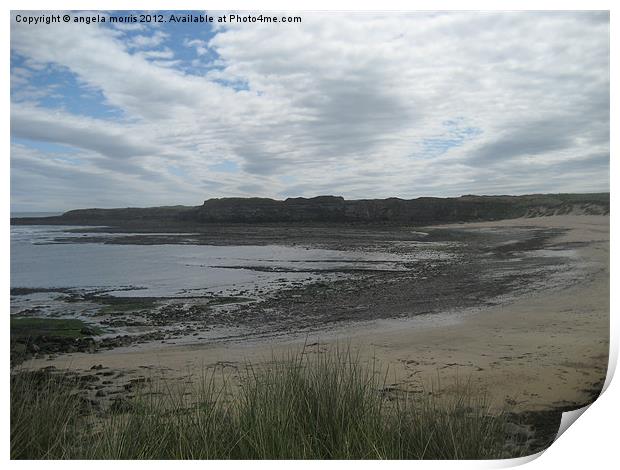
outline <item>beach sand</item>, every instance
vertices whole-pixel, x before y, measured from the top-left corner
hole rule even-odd
[[[47,360],[41,359],[29,361],[25,366],[35,368],[50,366],[87,372],[96,364],[123,372],[124,380],[141,375],[162,374],[169,378],[200,375],[203,369],[219,365],[233,380],[244,363],[263,364],[292,350],[299,350],[305,343],[309,354],[317,354],[337,345],[358,351],[363,362],[373,360],[387,369],[387,385],[393,390],[427,391],[439,383],[448,394],[456,378],[486,390],[493,405],[517,411],[534,411],[563,408],[575,408],[591,401],[593,393],[601,387],[606,375],[609,343],[609,216],[566,215],[547,217],[454,225],[450,227],[482,228],[497,227],[525,227],[564,228],[569,230],[551,242],[570,246],[587,271],[578,283],[561,289],[543,290],[502,305],[486,308],[417,317],[406,320],[387,320],[354,324],[328,332],[309,336],[227,343],[179,345],[152,345],[142,348],[120,348],[95,354],[78,353]]]

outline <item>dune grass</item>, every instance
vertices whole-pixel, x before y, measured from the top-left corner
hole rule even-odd
[[[148,386],[123,408],[96,412],[88,409],[75,391],[74,384],[58,377],[23,373],[13,374],[11,384],[11,458],[16,459],[399,459],[481,459],[511,457],[520,452],[506,445],[514,437],[508,433],[504,415],[490,413],[484,398],[465,387],[448,399],[436,399],[437,394],[395,395],[383,394],[384,380],[375,365],[364,366],[348,351],[338,351],[310,357],[301,353],[254,368],[249,365],[242,374],[241,385],[233,389],[226,381],[216,380],[216,373],[204,376],[200,386],[189,390],[160,383]]]
[[[53,459],[70,457],[73,445],[83,432],[83,423],[81,410],[83,402],[75,392],[77,384],[59,376],[55,376],[42,372],[20,372],[11,376],[11,459]]]

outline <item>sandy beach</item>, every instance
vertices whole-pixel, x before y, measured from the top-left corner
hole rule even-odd
[[[601,387],[606,374],[609,340],[609,216],[565,215],[446,226],[457,228],[529,227],[567,229],[563,234],[551,240],[551,244],[570,245],[574,250],[574,257],[585,271],[579,281],[567,287],[543,289],[498,306],[417,316],[410,319],[384,320],[355,323],[329,331],[297,336],[210,344],[159,345],[137,348],[119,348],[94,354],[80,353],[62,355],[54,359],[34,359],[23,365],[29,368],[53,367],[89,373],[96,364],[121,373],[116,380],[129,381],[137,377],[154,376],[186,380],[188,376],[198,377],[204,369],[220,366],[234,380],[245,363],[263,364],[292,350],[300,350],[305,344],[308,354],[321,353],[332,347],[348,347],[360,353],[362,361],[376,361],[387,369],[387,389],[392,390],[427,391],[438,384],[448,393],[456,378],[486,390],[493,405],[517,411],[533,411],[581,406],[592,399],[592,394]]]
[[[521,299],[511,304],[467,314],[451,325],[425,326],[418,328],[401,328],[354,335],[355,340],[373,346],[378,358],[391,364],[399,382],[414,386],[439,377],[444,385],[449,384],[455,373],[486,389],[496,405],[505,404],[514,409],[540,410],[557,407],[577,407],[590,401],[591,390],[600,387],[606,376],[609,341],[609,218],[592,216],[558,216],[468,225],[479,227],[529,226],[570,229],[569,233],[557,238],[556,243],[586,243],[576,249],[578,256],[590,263],[587,279],[578,285],[552,292],[545,292]]]

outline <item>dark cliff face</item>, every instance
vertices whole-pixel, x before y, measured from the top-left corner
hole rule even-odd
[[[30,218],[11,218],[11,224],[16,225],[73,225],[130,226],[150,226],[158,224],[172,224],[179,223],[181,215],[196,208],[192,207],[182,206],[165,206],[163,207],[141,208],[97,209],[78,209],[69,211],[59,216]]]
[[[302,198],[291,198],[281,201],[259,198],[227,198],[206,200],[204,205],[185,215],[188,220],[192,219],[201,222],[243,222],[250,223],[283,222],[336,222],[345,220],[346,204],[342,197],[322,196],[308,199]]]
[[[437,223],[460,222],[567,214],[609,215],[609,193],[590,194],[566,194],[507,196],[464,196],[456,198],[435,198],[425,197],[409,200],[395,198],[348,201],[336,196],[321,196],[313,198],[290,198],[282,201],[265,198],[227,198],[206,200],[202,206],[192,207],[180,206],[145,208],[105,209],[86,209],[69,211],[61,216],[10,220],[14,224],[58,224],[81,225],[143,226],[153,228],[175,225],[198,225],[212,223],[390,223],[398,224],[409,223],[420,225]]]
[[[412,200],[393,198],[377,200],[358,200],[346,201],[342,197],[324,196],[309,199],[301,198],[290,198],[283,201],[253,198],[228,198],[207,200],[203,205],[184,214],[184,218],[205,223],[230,222],[258,223],[273,222],[350,222],[373,223],[412,223],[423,224],[464,221],[501,219],[528,216],[551,215],[572,213],[609,214],[609,193],[604,194],[571,195],[495,196],[465,196],[457,198],[420,198]]]

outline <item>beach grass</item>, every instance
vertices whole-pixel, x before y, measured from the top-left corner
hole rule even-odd
[[[11,380],[11,458],[16,459],[481,459],[512,457],[523,453],[523,447],[507,445],[515,440],[502,413],[490,410],[484,397],[465,385],[443,398],[436,392],[415,393],[386,393],[385,375],[373,361],[364,364],[347,349],[316,355],[301,352],[242,369],[239,384],[233,386],[217,371],[203,372],[199,385],[187,388],[156,380],[119,406],[95,410],[76,391],[77,383],[59,375],[28,372],[13,373]]]
[[[78,385],[61,376],[55,376],[42,371],[11,374],[11,459],[52,459],[68,457],[85,430],[82,409],[83,402],[75,391]]]

